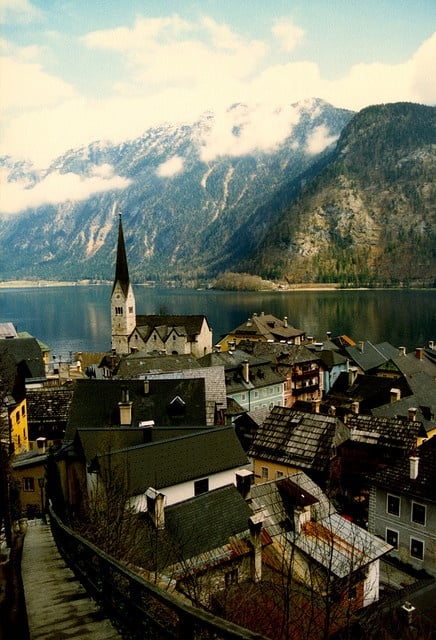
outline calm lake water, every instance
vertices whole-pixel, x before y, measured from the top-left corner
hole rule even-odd
[[[417,290],[304,291],[243,293],[206,290],[167,289],[151,288],[135,285],[136,309],[138,314],[166,313],[173,314],[206,314],[213,331],[214,341],[243,322],[255,312],[271,313],[278,317],[287,316],[290,324],[302,329],[321,342],[329,330],[333,335],[346,334],[357,340],[369,340],[374,343],[387,341],[396,346],[406,346],[408,350],[427,345],[430,340],[436,341],[436,290]],[[66,358],[74,351],[106,351],[110,349],[110,285],[0,289],[0,322],[13,322],[18,331],[27,331],[50,346],[54,355]]]

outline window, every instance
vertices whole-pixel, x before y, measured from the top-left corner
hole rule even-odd
[[[425,525],[426,523],[426,507],[423,505],[418,503],[412,502],[412,514],[411,518],[413,522],[421,525]]]
[[[20,418],[21,420],[20,413],[18,410],[16,413],[16,422],[19,423],[20,423]]]
[[[386,508],[388,513],[392,515],[399,516],[400,514],[400,499],[399,497],[388,494],[387,497],[387,506]]]
[[[24,477],[23,480],[23,491],[25,491],[30,492],[35,490],[34,479],[33,477]]]
[[[386,542],[394,547],[394,549],[398,549],[399,536],[397,531],[392,530],[390,529],[386,529]]]
[[[410,555],[414,558],[421,560],[423,560],[424,554],[424,544],[422,541],[412,538],[410,540]]]
[[[119,316],[123,315],[123,307],[117,306],[115,308],[115,313],[118,317]]]
[[[25,416],[26,413],[25,408],[26,407],[22,406],[21,411],[22,416]]]
[[[284,477],[284,473],[281,471],[276,471],[276,479],[278,479]]]
[[[209,478],[205,478],[200,480],[194,481],[194,495],[197,496],[201,494],[205,493],[209,491]]]
[[[132,314],[133,312],[133,308],[131,305],[128,309],[129,313]]]
[[[261,467],[261,478],[265,480],[268,480],[269,475],[268,470],[269,469],[265,467]]]

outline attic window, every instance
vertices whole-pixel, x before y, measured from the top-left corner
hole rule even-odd
[[[170,416],[175,417],[184,415],[186,411],[186,404],[180,396],[176,396],[170,403],[168,407],[168,412]]]

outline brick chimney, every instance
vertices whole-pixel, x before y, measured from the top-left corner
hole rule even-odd
[[[312,400],[311,404],[312,408],[312,413],[319,414],[320,412],[321,399],[317,398],[317,399]]]
[[[250,382],[249,373],[249,364],[248,360],[244,360],[242,363],[242,374],[244,382],[248,383]]]
[[[121,402],[118,403],[119,410],[119,414],[120,426],[130,426],[132,422],[132,408],[133,402],[129,398],[129,390],[124,386],[121,390]]]
[[[236,487],[241,496],[246,500],[249,500],[251,497],[251,486],[253,482],[254,476],[253,472],[247,469],[240,469],[235,473],[236,479]]]
[[[408,410],[408,420],[412,422],[416,421],[417,408],[413,407],[410,407]]]
[[[418,476],[419,470],[419,459],[418,454],[417,456],[416,453],[409,457],[410,473],[410,479],[412,480],[416,480]]]
[[[149,514],[156,529],[163,530],[165,527],[165,513],[164,511],[165,495],[159,492],[153,488],[149,487],[146,492],[147,510]]]
[[[251,558],[251,580],[256,583],[261,581],[262,577],[262,551],[261,536],[264,517],[263,513],[260,512],[248,518],[248,523],[250,534],[250,539],[253,550]]]
[[[401,398],[401,393],[400,389],[396,388],[391,388],[390,391],[390,402],[393,403],[399,401]]]
[[[424,354],[424,349],[421,347],[419,347],[415,349],[415,355],[417,359],[422,360],[423,360]]]

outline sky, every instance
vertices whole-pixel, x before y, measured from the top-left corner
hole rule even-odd
[[[436,1],[430,0],[211,0],[0,0],[0,155],[29,160],[41,170],[66,151],[100,139],[116,143],[141,135],[147,128],[164,123],[192,122],[209,110],[215,114],[215,129],[204,151],[204,160],[210,160],[220,153],[244,153],[256,148],[271,148],[289,134],[290,105],[311,98],[321,98],[334,105],[357,111],[370,104],[404,101],[436,104]],[[7,204],[0,194],[0,212],[17,210],[46,200],[49,184],[35,188],[26,183],[8,184]],[[127,182],[113,174],[111,166],[97,167],[82,191],[125,187]],[[159,170],[164,178],[184,169],[182,159],[175,158]],[[246,137],[234,149],[234,119],[244,118]],[[240,102],[249,106],[244,115],[229,112],[229,106]],[[69,194],[80,186],[71,175],[70,185],[63,184]],[[8,171],[1,169],[0,181],[4,187]],[[51,192],[60,191],[52,183]]]

